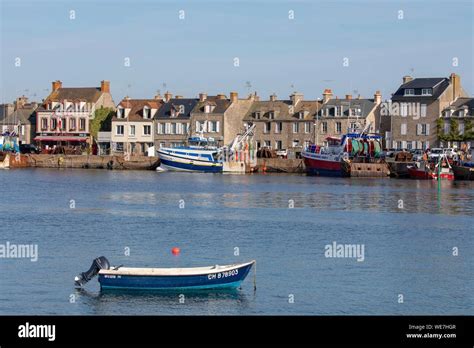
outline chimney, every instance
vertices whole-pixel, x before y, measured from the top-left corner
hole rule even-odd
[[[381,102],[381,97],[382,99],[381,92],[378,90],[377,90],[374,95],[374,101],[376,105],[379,105]]]
[[[260,97],[257,94],[257,92],[253,92],[255,93],[250,94],[248,98],[249,100],[256,101],[260,101]]]
[[[101,86],[100,88],[101,92],[106,93],[110,93],[110,81],[104,80],[101,81]]]
[[[172,94],[168,91],[164,94],[165,102],[169,102],[172,97]]]
[[[333,95],[332,90],[330,89],[325,89],[323,93],[323,103],[325,103],[331,99],[332,99]]]
[[[155,100],[159,100],[162,101],[163,99],[163,98],[158,92],[154,97]]]
[[[224,94],[217,94],[217,99],[223,100],[227,98],[226,97]]]
[[[23,95],[23,96],[17,98],[15,102],[15,109],[20,109],[24,107],[28,102],[28,98],[27,97]]]
[[[58,90],[58,89],[62,88],[62,82],[59,80],[57,80],[52,82],[52,90],[53,92]]]
[[[405,84],[413,80],[413,78],[411,76],[407,75],[403,77],[403,84]]]
[[[452,91],[453,91],[452,95],[452,99],[453,101],[457,98],[461,96],[461,82],[460,84],[461,77],[458,75],[454,73],[453,72],[450,76],[450,83],[452,86]]]
[[[199,96],[199,101],[202,102],[206,100],[207,98],[207,94],[205,93],[200,93]]]
[[[352,100],[352,95],[350,94],[346,94],[345,98],[347,99],[345,100]]]
[[[238,98],[238,93],[236,92],[230,92],[230,98],[231,102],[237,102]]]
[[[180,95],[176,95],[175,98],[176,99],[181,99],[184,97]]]
[[[293,92],[293,93],[294,94],[290,95],[290,99],[292,102],[293,106],[295,106],[299,103],[298,102],[302,101],[304,97],[302,93]]]
[[[271,94],[269,100],[273,102],[277,100],[277,96],[274,92],[272,95]]]

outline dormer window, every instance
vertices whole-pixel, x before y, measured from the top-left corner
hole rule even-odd
[[[432,96],[432,89],[430,88],[423,88],[421,93],[423,97],[424,96]]]
[[[413,89],[405,89],[404,92],[404,96],[414,96],[415,94],[415,90]]]
[[[145,119],[149,119],[151,116],[151,112],[150,108],[146,107],[144,107],[143,112],[143,118]]]
[[[120,108],[117,109],[117,118],[124,118],[125,116],[125,109],[120,107]]]
[[[304,111],[300,111],[299,113],[298,111],[298,116],[297,116],[299,120],[305,119],[304,118]]]
[[[268,116],[270,120],[273,120],[275,117],[275,115],[273,111],[271,112],[269,112]]]
[[[254,112],[254,118],[258,120],[261,118],[261,113],[259,112]]]
[[[204,106],[204,112],[207,113],[211,113],[212,111],[212,106],[209,104],[208,104]]]

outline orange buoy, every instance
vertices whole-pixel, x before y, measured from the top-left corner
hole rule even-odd
[[[180,254],[180,248],[176,247],[173,247],[171,251],[174,256],[175,254],[175,256]]]

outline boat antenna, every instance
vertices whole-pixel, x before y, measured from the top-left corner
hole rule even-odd
[[[254,290],[255,292],[257,288],[256,283],[256,279],[257,267],[257,263],[258,262],[254,261]]]

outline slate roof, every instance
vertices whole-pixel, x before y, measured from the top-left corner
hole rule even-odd
[[[226,99],[220,99],[219,100],[217,96],[208,96],[205,101],[201,102],[199,100],[192,112],[195,113],[204,113],[205,104],[206,105],[210,105],[208,104],[215,106],[215,107],[210,114],[223,114],[228,108],[231,104],[230,100]]]
[[[329,99],[322,107],[319,116],[324,117],[335,117],[334,110],[335,107],[343,107],[343,115],[338,117],[349,117],[349,109],[361,109],[361,113],[358,117],[366,118],[374,108],[376,104],[375,105],[374,99]],[[326,109],[329,109],[329,115],[331,116],[326,116]],[[357,117],[352,115],[351,117]]]
[[[168,101],[170,102],[165,102],[158,111],[155,116],[155,119],[190,119],[190,114],[196,105],[199,101],[199,99],[179,98],[173,98]],[[178,111],[181,109],[180,107],[181,105],[184,112],[177,115],[173,117],[173,110]]]
[[[118,107],[129,108],[131,109],[128,115],[128,121],[143,121],[148,122],[152,121],[154,117],[157,113],[160,108],[163,104],[162,100],[152,99],[124,99],[119,103]],[[143,110],[146,105],[151,109],[157,109],[154,114],[151,115],[151,119],[143,119]],[[126,120],[126,118],[121,118],[113,117],[113,121]]]
[[[266,101],[254,101],[252,105],[244,117],[244,120],[249,121],[287,121],[298,120],[299,111],[308,111],[304,117],[304,120],[313,120],[321,105],[321,102],[317,101],[299,101],[293,109],[291,108],[293,104],[291,100],[277,100],[273,101],[270,100]],[[255,119],[255,113],[260,112],[260,119]],[[274,112],[274,118],[270,120],[270,113]]]
[[[450,109],[453,110],[452,115],[457,116],[459,116],[459,111],[464,109],[467,107],[469,116],[470,115],[474,115],[474,98],[464,97],[460,97],[455,100],[451,105],[447,106],[444,110]]]
[[[422,98],[427,100],[431,99],[432,100],[437,99],[445,90],[449,85],[449,78],[415,78],[413,80],[401,85],[396,92],[392,95],[392,101],[412,99],[415,98]],[[423,88],[433,88],[433,94],[430,96],[422,96],[421,93]],[[404,89],[414,89],[415,96],[404,96]]]
[[[25,124],[29,123],[34,125],[36,121],[36,117],[35,108],[19,108],[9,115],[2,120],[2,124],[9,125],[16,125],[20,122],[21,124]]]
[[[100,97],[104,92],[102,92],[100,87],[73,87],[69,88],[60,88],[57,90],[52,92],[45,100],[40,107],[38,111],[49,111],[43,106],[50,102],[62,102],[63,100],[67,100],[72,102],[79,101],[83,101],[91,103],[96,103]]]

